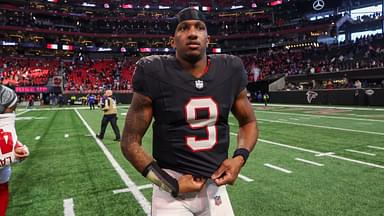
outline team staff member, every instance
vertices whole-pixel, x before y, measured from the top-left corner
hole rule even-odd
[[[0,159],[6,163],[0,163],[0,216],[5,216],[8,205],[9,196],[8,183],[10,179],[11,173],[11,164],[22,160],[28,157],[29,153],[28,148],[24,145],[23,145],[18,141],[15,126],[15,122],[16,116],[15,111],[17,103],[17,97],[15,92],[9,88],[0,84],[0,150]]]
[[[108,123],[110,123],[115,134],[115,138],[114,141],[120,141],[120,134],[119,129],[117,123],[117,111],[116,100],[112,97],[113,93],[112,90],[106,90],[105,94],[104,95],[105,97],[101,107],[104,113],[102,120],[101,125],[100,133],[96,137],[102,140],[104,136]]]
[[[128,159],[137,170],[154,183],[152,202],[152,215],[234,215],[226,189],[225,185],[234,183],[242,167],[256,144],[258,133],[254,112],[247,98],[246,86],[247,82],[247,75],[240,58],[229,55],[213,55],[207,56],[206,49],[209,42],[209,38],[203,15],[198,10],[191,8],[185,8],[176,15],[177,25],[171,43],[176,50],[176,56],[153,56],[145,57],[138,61],[133,79],[134,92],[132,102],[127,115],[121,145],[124,156]],[[228,153],[230,134],[228,120],[231,111],[239,122],[239,128],[237,140],[237,148],[232,157],[228,158]],[[142,139],[151,122],[153,117],[153,159],[142,147]]]

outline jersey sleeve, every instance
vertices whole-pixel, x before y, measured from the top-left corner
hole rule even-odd
[[[133,86],[134,92],[140,93],[141,94],[152,98],[148,84],[148,79],[146,79],[145,67],[145,63],[141,58],[136,64],[136,68],[133,77]]]

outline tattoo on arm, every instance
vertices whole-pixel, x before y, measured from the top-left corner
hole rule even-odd
[[[150,124],[152,120],[152,103],[151,99],[143,95],[134,92],[131,105],[127,114],[123,133],[121,145],[122,151],[124,155],[132,164],[139,172],[142,172],[147,165],[153,160],[151,156],[142,148],[142,139]]]

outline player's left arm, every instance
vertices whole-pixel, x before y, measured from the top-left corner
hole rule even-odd
[[[258,130],[256,120],[253,109],[247,97],[247,93],[245,89],[240,92],[240,93],[236,99],[234,104],[232,108],[232,112],[238,121],[239,125],[239,129],[238,133],[237,140],[238,145],[233,157],[225,160],[212,176],[212,180],[213,179],[217,185],[233,184],[236,180],[241,168],[244,165],[249,154],[254,148],[256,144],[258,137]]]

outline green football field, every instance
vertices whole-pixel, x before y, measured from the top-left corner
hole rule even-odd
[[[327,216],[340,215],[369,216],[384,215],[384,109],[335,107],[285,106],[254,106],[260,132],[258,144],[248,160],[234,186],[227,186],[235,214],[245,216],[251,215],[296,216],[322,215]],[[121,154],[119,143],[112,141],[115,137],[109,125],[105,139],[101,142],[94,139],[99,130],[102,112],[79,107],[67,109],[55,109],[19,110],[16,124],[19,140],[28,146],[31,153],[30,157],[22,163],[14,165],[10,184],[11,198],[7,214],[11,216],[39,216],[43,215],[52,216],[60,215],[93,216],[147,215],[150,211],[151,193],[151,184],[137,172]],[[230,156],[236,145],[237,121],[230,116],[231,134]],[[120,107],[118,124],[122,131],[127,107]],[[152,131],[149,129],[144,140],[144,147],[150,152]]]

